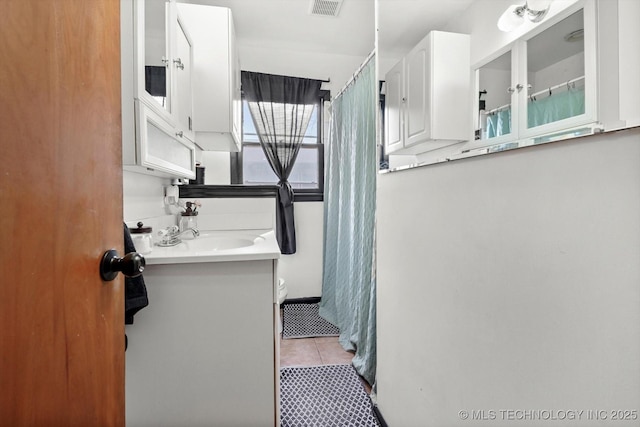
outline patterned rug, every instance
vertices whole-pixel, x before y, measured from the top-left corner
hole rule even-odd
[[[354,368],[350,365],[324,365],[307,367],[286,367],[280,369],[280,379],[281,427],[380,427],[378,421],[374,414],[371,402]]]
[[[319,304],[285,304],[283,315],[283,339],[298,338],[305,338],[323,336],[338,336],[340,332],[338,328],[324,319],[319,314]]]

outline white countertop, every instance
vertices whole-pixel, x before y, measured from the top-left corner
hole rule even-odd
[[[189,263],[242,261],[276,259],[280,258],[280,250],[273,230],[230,230],[228,231],[201,231],[199,237],[192,239],[188,236],[182,237],[182,242],[175,246],[167,247],[154,246],[152,252],[144,255],[147,265]]]

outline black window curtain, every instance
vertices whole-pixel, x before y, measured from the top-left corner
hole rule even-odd
[[[293,191],[288,181],[310,120],[315,109],[319,102],[321,81],[317,80],[259,73],[242,71],[242,87],[261,146],[270,165],[279,180],[276,213],[276,235],[282,254],[294,254],[296,250],[296,241],[293,203],[294,199]]]

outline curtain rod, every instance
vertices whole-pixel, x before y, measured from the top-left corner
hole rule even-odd
[[[354,81],[359,74],[369,62],[375,54],[375,49],[370,52],[366,58],[356,70],[351,77],[332,99],[334,100],[338,98]]]
[[[585,76],[581,76],[574,79],[572,79],[564,83],[561,83],[539,91],[535,93],[528,95],[529,100],[530,99],[537,96],[548,93],[551,94],[554,90],[566,87],[579,81],[585,79]],[[512,105],[509,103],[485,112],[484,114],[488,115],[509,107]]]
[[[585,76],[581,76],[570,80],[565,83],[561,83],[550,87],[548,89],[544,89],[530,95],[528,96],[532,97],[540,95],[548,92],[551,95],[552,91],[560,88],[568,87],[567,88],[572,84],[581,80],[585,80]]]

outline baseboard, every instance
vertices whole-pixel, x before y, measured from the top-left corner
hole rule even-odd
[[[377,405],[374,405],[373,407],[373,411],[378,420],[380,424],[380,427],[389,427],[385,420],[384,419]]]
[[[321,297],[306,297],[302,298],[299,298],[285,299],[282,304],[282,305],[293,304],[313,304],[318,303],[321,301]]]

